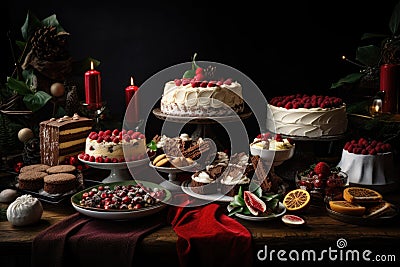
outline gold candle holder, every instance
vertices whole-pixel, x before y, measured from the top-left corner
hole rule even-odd
[[[381,113],[382,115],[382,108],[383,104],[382,99],[376,98],[373,101],[371,106],[370,107],[370,112],[371,116],[375,117],[380,115]]]

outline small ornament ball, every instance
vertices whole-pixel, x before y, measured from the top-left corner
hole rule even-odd
[[[64,95],[65,91],[65,88],[63,84],[58,82],[51,84],[50,90],[51,94],[56,97],[60,97]]]
[[[22,128],[18,133],[18,138],[21,142],[25,143],[26,142],[34,137],[34,134],[32,130],[28,128]]]

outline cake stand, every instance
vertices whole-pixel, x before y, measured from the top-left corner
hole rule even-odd
[[[162,120],[171,122],[180,123],[184,123],[193,124],[197,126],[192,135],[193,136],[200,137],[204,137],[209,136],[213,134],[210,125],[221,123],[226,123],[235,122],[249,118],[253,113],[250,111],[246,111],[240,114],[231,115],[223,116],[195,117],[187,116],[175,116],[166,114],[162,112],[160,108],[155,108],[157,109],[153,109],[153,114],[158,118]],[[213,140],[216,141],[216,139]]]
[[[177,178],[177,173],[185,172],[187,171],[191,172],[190,171],[194,172],[197,164],[195,163],[191,165],[177,168],[175,167],[161,167],[153,165],[152,162],[149,162],[149,166],[155,169],[160,172],[164,173],[168,173],[168,180],[161,182],[160,185],[167,189],[171,191],[180,191],[181,189],[181,183]]]
[[[109,175],[101,181],[104,183],[108,183],[122,181],[132,180],[132,177],[128,169],[128,165],[130,167],[135,167],[143,165],[149,161],[148,157],[143,159],[141,160],[127,162],[111,163],[100,163],[82,160],[83,159],[79,159],[82,163],[86,164],[91,167],[101,169],[106,169],[111,171]]]

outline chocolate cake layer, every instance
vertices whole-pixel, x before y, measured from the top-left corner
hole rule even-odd
[[[40,123],[40,143],[41,161],[43,164],[47,164],[51,166],[58,165],[60,162],[60,157],[71,154],[75,152],[78,153],[84,150],[86,138],[92,129],[93,122],[91,119],[83,117],[75,117],[74,119],[70,117],[64,117],[66,118],[46,120]]]

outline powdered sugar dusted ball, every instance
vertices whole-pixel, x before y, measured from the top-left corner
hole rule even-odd
[[[43,207],[40,201],[36,198],[28,194],[26,194],[19,197],[13,202],[8,206],[6,213],[7,219],[12,225],[17,226],[24,226],[36,223],[40,220],[43,213]]]

